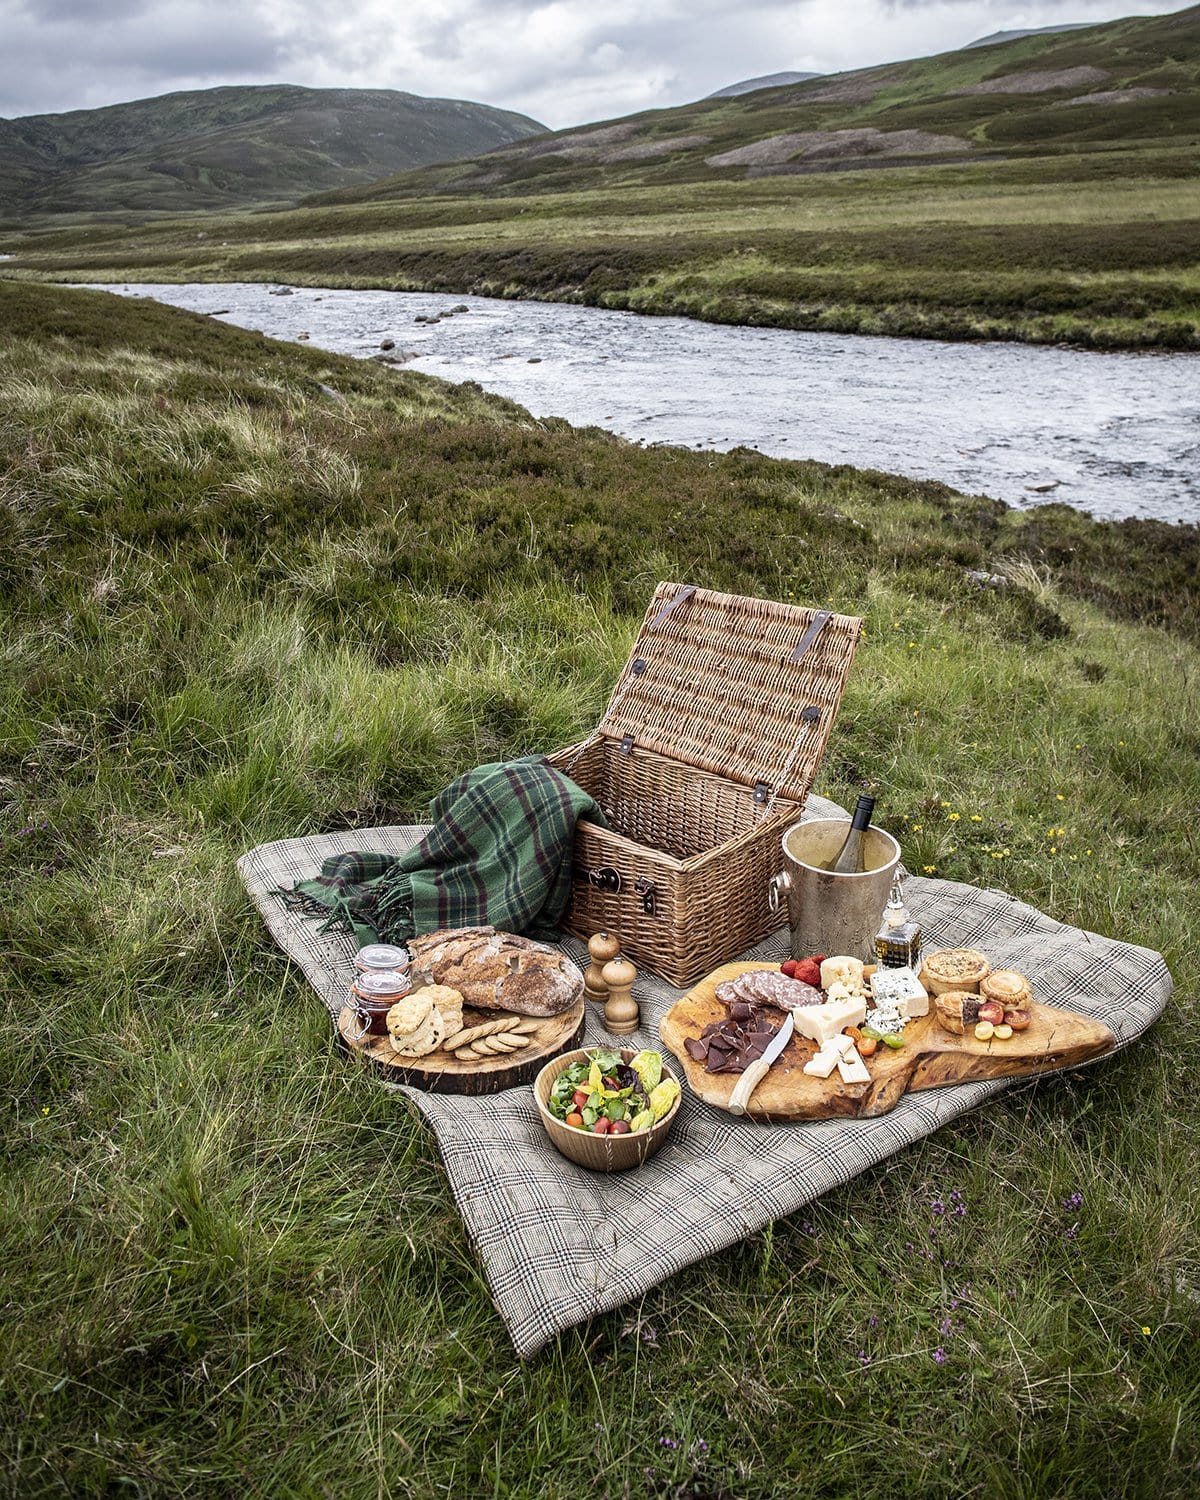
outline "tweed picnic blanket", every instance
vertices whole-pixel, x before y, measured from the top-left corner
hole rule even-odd
[[[968,1083],[906,1096],[883,1118],[764,1125],[705,1106],[685,1089],[680,1113],[664,1147],[644,1167],[630,1173],[601,1175],[573,1165],[548,1141],[528,1086],[485,1097],[440,1095],[404,1088],[435,1134],[453,1195],[478,1254],[496,1307],[520,1356],[529,1356],[567,1328],[635,1299],[674,1272],[725,1249],[893,1155],[1024,1079]],[[905,896],[930,948],[973,946],[986,951],[994,964],[1039,974],[1039,997],[1100,1019],[1114,1031],[1119,1048],[1135,1040],[1163,1011],[1173,985],[1161,954],[1062,924],[1001,892],[947,881],[908,877]],[[347,933],[318,933],[317,924],[282,904],[274,891],[312,874],[328,855],[361,845],[401,854],[419,841],[425,829],[393,827],[286,840],[254,848],[238,862],[242,879],[280,946],[294,959],[336,1019],[351,980],[355,941]],[[634,991],[641,1004],[642,1029],[621,1044],[659,1049],[658,1020],[683,992],[643,973]],[[777,961],[786,956],[786,932],[779,932],[745,956]],[[613,1044],[590,1005],[584,1043]],[[804,816],[836,816],[842,809],[811,795]],[[578,961],[587,961],[583,945],[564,937],[561,945]]]
[[[432,800],[433,825],[402,856],[376,849],[341,851],[326,858],[319,871],[280,895],[297,909],[324,914],[326,931],[341,927],[353,932],[360,947],[376,941],[399,943],[414,935],[450,928],[486,925],[543,939],[554,939],[570,893],[575,822],[581,817],[608,826],[592,796],[538,755],[479,766],[458,778]]]

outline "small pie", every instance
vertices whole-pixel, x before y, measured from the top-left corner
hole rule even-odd
[[[978,994],[967,992],[949,990],[935,995],[935,1006],[938,1019],[944,1030],[962,1036],[969,1027],[973,1027],[979,1018],[980,998]]]
[[[990,973],[990,966],[985,956],[976,950],[964,948],[938,951],[926,955],[919,979],[929,993],[936,996],[949,991],[976,993],[982,980]]]
[[[1007,1009],[1014,1008],[1025,1009],[1032,1003],[1031,989],[1025,976],[1016,971],[1006,970],[997,970],[984,977],[980,984],[980,994],[987,999],[998,1001]]]

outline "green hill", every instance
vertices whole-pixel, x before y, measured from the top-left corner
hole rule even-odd
[[[948,338],[1005,338],[1111,347],[1200,348],[1200,7],[1173,15],[1129,20],[1062,34],[1040,35],[521,140],[479,156],[307,200],[289,211],[115,228],[95,225],[0,237],[5,276],[92,281],[285,280],[312,285],[420,290],[567,301],[738,324]]]
[[[515,142],[475,159],[411,173],[325,200],[359,202],[445,190],[493,195],[639,184],[740,179],[1094,149],[1129,142],[1194,143],[1200,131],[1200,6],[1169,16],[1130,19],[1070,32],[1029,35],[1004,43],[809,80],[801,84],[714,99]]]
[[[477,153],[542,131],[544,127],[524,116],[471,102],[428,98],[387,90],[321,90],[291,86],[224,87],[174,94],[101,108],[0,121],[0,213],[9,219],[33,215],[111,213],[174,213],[292,202],[307,193],[373,181],[395,172]]]

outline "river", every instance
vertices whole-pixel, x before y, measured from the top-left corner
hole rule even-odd
[[[332,351],[368,358],[384,352],[399,365],[455,381],[473,380],[542,416],[559,415],[578,425],[597,425],[636,441],[722,451],[742,444],[774,456],[842,463],[944,482],[968,493],[984,493],[1022,507],[1058,500],[1102,517],[1200,523],[1200,355],[1107,353],[996,342],[974,344],[725,326],[567,305],[386,291],[339,291],[237,284],[117,285],[106,289],[200,311],[287,341],[301,338]]]

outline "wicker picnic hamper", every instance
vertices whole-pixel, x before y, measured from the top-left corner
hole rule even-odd
[[[548,757],[595,797],[611,827],[581,821],[576,828],[572,897],[563,925],[582,938],[604,929],[620,935],[623,951],[653,973],[683,988],[753,944],[786,920],[768,909],[768,884],[782,866],[781,833],[799,817],[832,728],[862,625],[858,618],[661,582],[648,609],[637,641],[598,727],[589,739]]]

